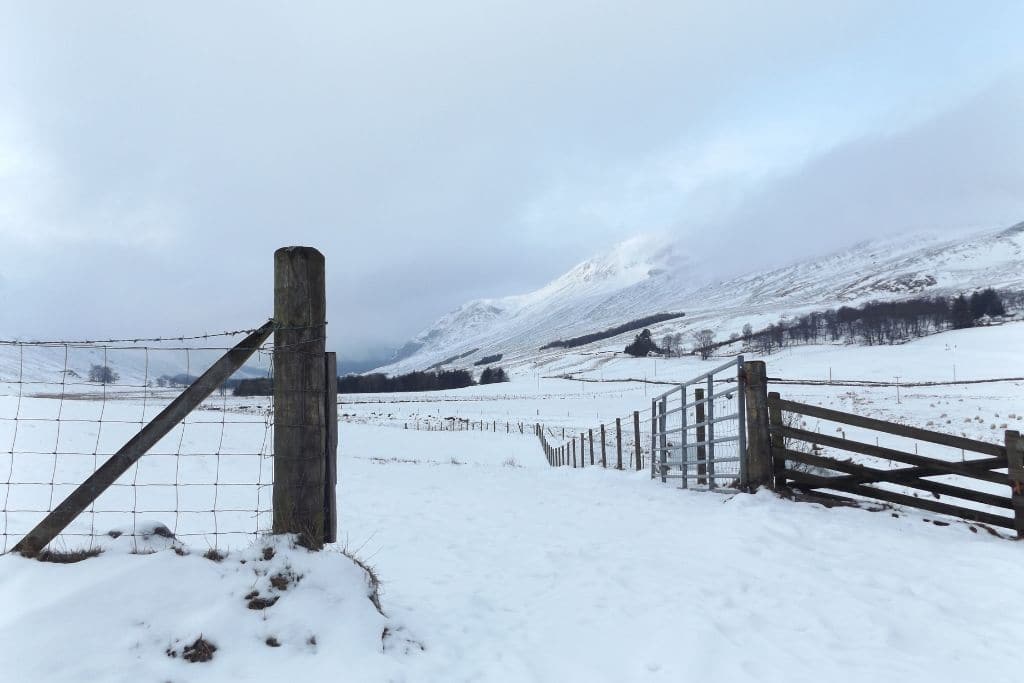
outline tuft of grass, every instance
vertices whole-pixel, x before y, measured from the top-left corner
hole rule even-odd
[[[195,642],[184,647],[182,653],[182,658],[193,663],[211,661],[217,648],[214,644],[206,640],[200,635]]]
[[[211,548],[204,552],[203,557],[209,560],[216,562],[220,562],[224,560],[227,556],[227,554],[221,552],[215,548]]]
[[[368,598],[382,616],[386,616],[383,611],[380,599],[381,580],[373,567],[365,562],[346,546],[340,551],[358,566],[366,572],[369,590]]]
[[[44,550],[34,557],[41,562],[45,562],[63,564],[68,564],[80,562],[84,560],[98,556],[102,553],[102,548],[97,546],[92,548],[68,551],[60,551]]]
[[[280,647],[281,643],[274,636],[270,636],[265,640],[266,645],[270,647]]]

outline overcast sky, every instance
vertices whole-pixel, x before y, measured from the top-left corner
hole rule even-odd
[[[600,0],[379,2],[0,2],[0,338],[57,338],[199,332],[255,326],[272,312],[272,251],[289,243],[317,246],[327,257],[332,345],[350,356],[403,341],[469,297],[509,295],[538,287],[576,263],[638,232],[665,231],[718,246],[751,241],[769,266],[895,230],[991,228],[1024,220],[1024,2],[717,2]]]

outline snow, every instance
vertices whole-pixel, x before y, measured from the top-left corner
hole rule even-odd
[[[537,422],[574,434],[642,408],[664,388],[624,379],[686,380],[712,365],[693,359],[628,359],[574,350],[543,364],[515,367],[512,382],[441,393],[344,396],[340,412],[340,544],[314,554],[277,539],[235,542],[223,563],[207,560],[204,537],[189,536],[174,544],[163,538],[134,543],[130,536],[97,538],[103,554],[76,564],[52,565],[8,555],[0,557],[0,662],[6,680],[89,681],[355,680],[360,681],[909,681],[1018,680],[1014,647],[999,646],[1020,624],[1007,595],[1021,562],[1022,545],[963,522],[913,510],[826,509],[773,496],[686,491],[651,481],[646,472],[550,469],[528,425]],[[939,380],[956,364],[960,379],[1017,375],[1024,323],[940,334],[896,347],[801,346],[765,359],[773,377],[863,379]],[[784,396],[997,442],[1004,428],[1024,427],[1024,382],[905,388],[897,404],[893,387],[779,386]],[[373,567],[381,579],[383,616],[371,605],[366,574],[339,551],[344,547]],[[179,650],[201,634],[219,647],[210,663],[185,663]],[[247,440],[265,433],[238,410],[243,399],[220,399],[242,423],[225,431]],[[490,423],[497,431],[433,431],[447,416]],[[107,404],[113,418],[138,415],[141,400],[131,393]],[[247,609],[245,596],[255,589],[280,600],[263,611]],[[304,577],[283,592],[270,588],[269,577],[283,571]],[[186,449],[202,450],[219,432],[196,427]],[[35,398],[25,405],[36,415],[52,415],[54,399]],[[66,401],[67,414],[94,409],[89,402]],[[143,459],[142,472],[157,478],[162,466]],[[591,383],[549,378],[562,372],[599,381]],[[244,477],[226,457],[219,473]],[[274,559],[262,560],[267,545],[275,547]],[[237,444],[238,452],[259,453],[251,445]]]
[[[1020,265],[1024,255],[1024,233],[1019,226],[979,233],[907,235],[857,244],[842,250],[782,267],[739,274],[730,271],[729,254],[696,255],[688,245],[673,244],[663,236],[637,237],[583,262],[535,292],[499,298],[472,301],[444,316],[413,339],[400,356],[382,371],[393,374],[421,369],[468,351],[476,351],[453,366],[465,368],[484,355],[504,353],[503,365],[514,367],[547,362],[560,357],[560,352],[539,352],[539,347],[551,341],[599,331],[649,314],[684,311],[685,317],[651,327],[656,336],[679,332],[685,335],[709,327],[723,340],[749,323],[757,329],[782,317],[847,305],[919,295],[949,295],[985,287],[1022,289],[1024,281]],[[634,333],[627,333],[595,348],[622,348]]]

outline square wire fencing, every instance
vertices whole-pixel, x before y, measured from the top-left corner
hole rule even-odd
[[[721,489],[744,489],[747,484],[746,416],[745,412],[743,358],[739,356],[730,361],[687,381],[652,399],[649,416],[650,432],[650,471],[652,479],[659,478],[663,482],[678,478],[681,488]]]
[[[254,332],[246,330],[166,339],[43,342],[0,341],[0,552],[7,552],[191,384],[208,365],[231,348],[219,342]],[[66,527],[49,547],[56,550],[94,546],[105,534],[144,537],[163,527],[177,539],[222,548],[245,546],[270,529],[274,475],[274,413],[270,396],[235,397],[232,390],[240,378],[270,377],[274,345],[262,343],[237,377],[221,386],[174,427]]]

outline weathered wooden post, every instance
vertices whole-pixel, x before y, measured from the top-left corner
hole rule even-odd
[[[747,469],[748,481],[747,490],[752,492],[762,486],[773,487],[773,469],[769,423],[766,367],[764,361],[749,361],[744,363],[744,373],[745,377],[744,398],[746,403],[747,453]]]
[[[274,439],[273,532],[298,534],[300,544],[318,550],[324,543],[327,522],[325,512],[326,458],[328,435],[325,394],[326,291],[324,257],[319,251],[308,247],[285,247],[275,251],[274,286],[274,412],[275,418]]]
[[[643,469],[642,452],[642,448],[640,438],[640,415],[639,411],[634,411],[633,416],[634,420],[634,439],[635,461],[635,468],[638,472]]]
[[[768,392],[769,442],[772,450],[771,459],[773,486],[776,490],[786,487],[786,476],[780,472],[785,468],[785,460],[774,456],[774,451],[784,449],[785,441],[782,435],[771,431],[772,427],[782,428],[783,424],[782,411],[780,405],[781,398],[779,392]]]
[[[1005,444],[1008,462],[1008,473],[1011,489],[1011,502],[1014,514],[1015,528],[1018,538],[1024,538],[1024,441],[1017,430],[1006,430],[1005,435]]]
[[[581,432],[580,435],[580,466],[581,468],[585,467],[586,463],[586,456],[585,439],[584,441],[585,434]]]
[[[338,521],[336,492],[337,486],[338,413],[338,387],[337,356],[335,352],[327,352],[325,356],[325,387],[324,400],[326,421],[325,468],[325,496],[324,500],[325,512],[324,543],[333,543],[337,541],[337,525]]]
[[[574,438],[572,441],[572,467],[575,468],[577,467],[576,454],[576,443]]]
[[[705,393],[703,388],[695,388],[694,392],[696,419],[696,439],[699,445],[696,450],[697,466],[697,485],[705,485],[708,483],[706,475],[707,471],[706,448],[705,442],[707,433],[705,423],[706,417],[705,404],[701,402],[704,398]]]
[[[603,468],[607,468],[606,450],[606,446],[605,425],[602,423],[600,426],[601,450],[601,462]]]
[[[616,437],[617,459],[616,469],[620,470],[620,471],[624,469],[623,463],[622,440],[621,418],[617,417],[616,420]]]

